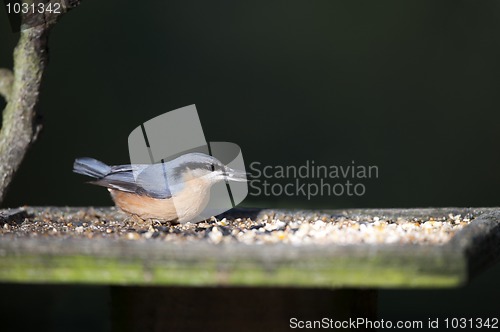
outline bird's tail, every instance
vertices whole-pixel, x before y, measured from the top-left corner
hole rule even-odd
[[[94,178],[100,179],[107,175],[111,172],[111,167],[95,159],[91,158],[83,157],[85,158],[77,158],[74,163],[73,168],[73,172],[84,175]]]

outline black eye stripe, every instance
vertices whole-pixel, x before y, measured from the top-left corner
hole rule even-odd
[[[176,175],[179,175],[187,169],[195,170],[196,169],[202,169],[214,171],[217,169],[222,169],[222,165],[215,163],[192,162],[191,162],[187,162],[189,163],[184,163],[180,165],[173,170]]]

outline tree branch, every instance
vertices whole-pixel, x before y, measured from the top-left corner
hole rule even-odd
[[[1,96],[8,102],[10,98],[11,90],[14,77],[12,71],[8,69],[2,68],[0,68],[0,96]]]
[[[44,71],[47,63],[48,52],[47,47],[50,29],[62,15],[70,9],[75,7],[81,2],[74,0],[63,0],[63,9],[61,14],[47,13],[43,19],[43,24],[32,26],[33,16],[26,15],[22,17],[22,23],[19,41],[14,51],[14,71],[0,70],[0,94],[8,101],[3,113],[2,127],[0,131],[0,203],[4,200],[6,191],[14,175],[25,156],[27,150],[36,139],[41,128],[36,112],[39,101],[40,88]]]

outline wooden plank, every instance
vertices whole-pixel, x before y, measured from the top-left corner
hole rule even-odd
[[[153,238],[134,241],[120,239],[37,236],[31,237],[17,230],[0,236],[0,282],[109,284],[118,285],[230,286],[331,287],[373,288],[388,287],[450,287],[464,284],[470,276],[498,260],[500,256],[500,210],[491,208],[471,209],[450,208],[442,209],[333,210],[320,212],[327,215],[345,215],[362,217],[383,215],[392,218],[419,218],[433,216],[438,217],[450,214],[474,214],[475,219],[449,241],[441,245],[401,244],[297,245],[279,243],[273,244],[213,243],[204,240],[181,243],[171,243]],[[2,211],[0,218],[0,226],[30,222],[31,216],[49,208],[27,208],[9,216],[9,211]],[[250,216],[269,214],[292,217],[312,213],[317,215],[318,211],[253,210],[232,211],[227,217]],[[73,221],[78,222],[77,214],[90,211],[83,208],[50,208],[51,215],[60,219],[63,214],[72,214]],[[91,209],[98,212],[121,218],[114,209]],[[27,220],[18,220],[20,212],[24,219],[28,215]]]

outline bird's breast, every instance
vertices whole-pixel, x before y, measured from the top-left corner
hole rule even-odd
[[[210,185],[201,178],[187,178],[184,184],[184,188],[169,198],[163,199],[152,198],[152,197],[111,189],[109,190],[116,205],[124,211],[138,216],[143,219],[157,219],[167,221],[175,221],[183,223],[191,220],[200,214],[205,208],[208,202],[210,195]]]

